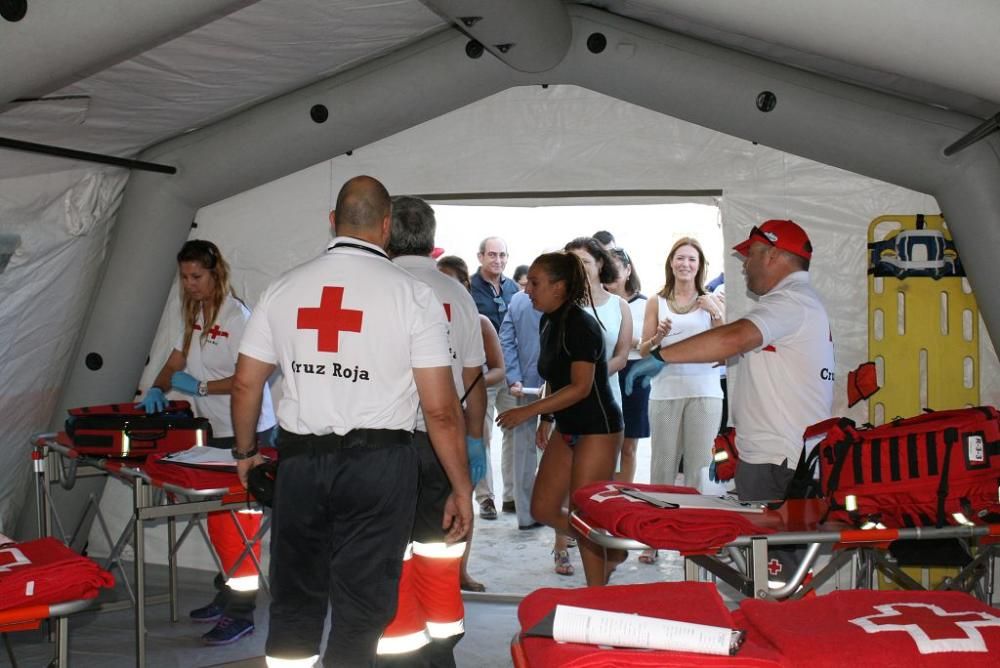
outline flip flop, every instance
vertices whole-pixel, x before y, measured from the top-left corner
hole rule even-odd
[[[552,553],[554,557],[555,569],[554,569],[557,574],[565,576],[570,576],[574,574],[574,568],[570,561],[568,550],[554,550]]]
[[[651,550],[647,549],[642,551],[638,558],[639,562],[650,565],[655,564],[658,559],[658,550]]]

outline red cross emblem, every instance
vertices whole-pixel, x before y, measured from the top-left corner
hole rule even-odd
[[[221,329],[217,322],[208,332],[208,336],[209,335],[213,341],[220,336],[228,338],[230,333],[222,330]]]
[[[782,565],[780,561],[776,558],[771,558],[768,562],[767,568],[770,575],[775,575],[779,574],[782,570]]]
[[[363,314],[362,310],[342,309],[344,287],[324,286],[322,293],[320,307],[306,308],[298,308],[297,329],[317,329],[317,349],[321,352],[339,352],[339,333],[343,331],[356,332],[361,332]]]
[[[1000,627],[1000,618],[985,612],[949,612],[938,606],[926,603],[894,603],[873,606],[880,613],[849,620],[870,634],[888,631],[903,631],[911,636],[921,654],[929,654],[945,652],[989,652],[988,648],[978,627]]]

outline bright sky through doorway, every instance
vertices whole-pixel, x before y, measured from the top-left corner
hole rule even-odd
[[[701,243],[709,262],[706,282],[722,271],[724,253],[718,208],[710,205],[689,203],[644,205],[554,206],[526,207],[441,205],[432,203],[437,217],[437,245],[445,249],[446,254],[461,256],[469,265],[471,273],[479,267],[476,257],[479,242],[487,236],[501,236],[507,241],[510,255],[505,274],[510,276],[518,264],[528,264],[540,253],[558,249],[575,237],[588,236],[599,230],[608,230],[615,236],[617,245],[628,252],[639,272],[643,293],[649,295],[659,290],[664,283],[664,262],[671,246],[678,237],[691,236]]]

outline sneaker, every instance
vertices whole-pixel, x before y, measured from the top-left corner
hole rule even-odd
[[[502,501],[501,511],[504,513],[515,513],[516,509],[515,502],[512,500],[508,501]]]
[[[495,520],[498,516],[495,505],[492,499],[486,498],[480,504],[480,518],[486,520]]]
[[[202,636],[203,642],[208,645],[225,645],[230,644],[245,636],[253,633],[255,627],[253,622],[249,620],[233,618],[224,615],[213,628]]]
[[[207,605],[194,609],[189,612],[190,619],[194,622],[201,623],[210,623],[218,621],[222,616],[224,610],[223,606],[214,601]]]

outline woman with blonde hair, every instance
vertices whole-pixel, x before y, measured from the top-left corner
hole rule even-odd
[[[684,478],[686,486],[697,487],[701,469],[710,465],[712,443],[718,431],[722,409],[722,393],[718,370],[710,363],[668,365],[650,380],[649,416],[651,433],[651,464],[650,481],[655,484],[674,484],[682,456],[684,463]],[[684,236],[672,246],[665,264],[665,284],[655,299],[649,299],[646,306],[639,354],[646,358],[652,349],[665,347],[722,324],[725,317],[724,300],[707,292],[704,286],[706,263],[702,247],[696,239]],[[657,556],[655,550],[646,550],[638,557],[642,563],[654,563]]]
[[[178,333],[173,350],[139,405],[149,413],[162,411],[167,405],[166,393],[171,390],[190,395],[196,413],[210,420],[213,436],[207,445],[230,450],[234,444],[230,410],[230,391],[241,339],[251,311],[236,296],[229,283],[229,266],[214,243],[203,240],[192,240],[185,243],[177,256],[182,305],[183,329]],[[209,513],[208,526],[209,536],[226,572],[216,577],[217,595],[210,604],[189,612],[192,621],[216,624],[201,638],[208,645],[230,644],[254,631],[253,617],[258,580],[252,561],[246,557],[237,565],[241,551],[242,540],[229,512]],[[265,385],[258,427],[258,442],[268,443],[276,423],[269,391]],[[252,536],[260,525],[260,514],[241,513],[243,531]]]

